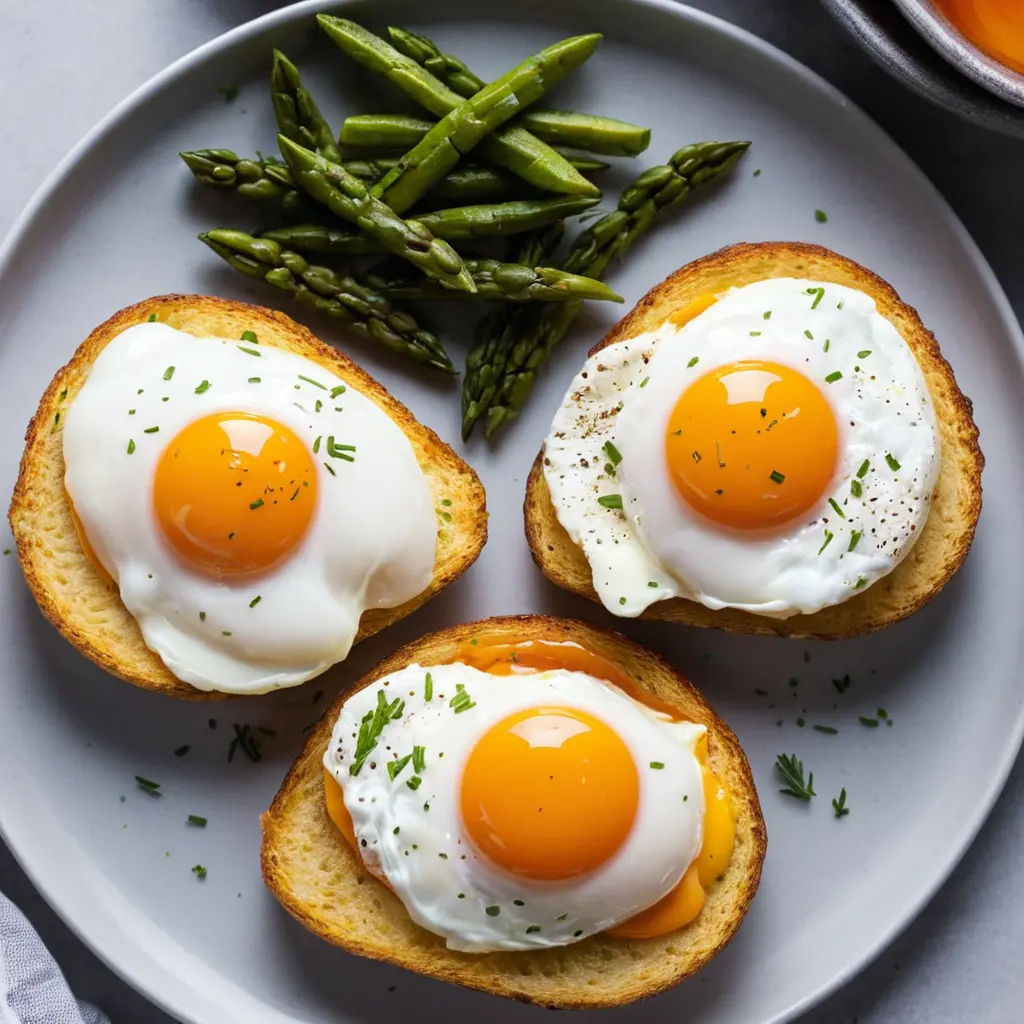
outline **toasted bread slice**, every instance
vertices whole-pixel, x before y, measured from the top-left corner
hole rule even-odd
[[[651,290],[589,353],[653,330],[696,297],[774,277],[794,277],[838,284],[861,290],[873,298],[880,313],[894,325],[910,347],[922,369],[935,408],[942,449],[942,463],[927,522],[909,555],[889,574],[850,600],[815,612],[778,620],[735,609],[712,610],[686,598],[671,598],[650,606],[641,617],[744,633],[819,639],[838,639],[868,633],[906,618],[936,595],[961,566],[970,548],[981,508],[981,475],[984,463],[970,401],[962,393],[932,333],[925,328],[915,310],[903,303],[890,285],[864,267],[821,246],[799,243],[759,243],[733,245],[688,264]],[[596,601],[589,562],[558,521],[543,472],[542,451],[529,474],[524,510],[526,534],[536,564],[547,578],[560,587]]]
[[[176,678],[144,643],[138,624],[122,603],[116,585],[97,570],[81,546],[63,484],[62,412],[71,405],[101,350],[124,329],[152,318],[198,336],[237,338],[246,330],[256,331],[262,344],[292,351],[349,380],[398,424],[409,438],[438,503],[442,497],[452,502],[441,526],[433,581],[423,593],[398,607],[363,612],[357,642],[406,616],[460,576],[477,557],[488,537],[484,490],[475,472],[448,446],[354,362],[284,314],[261,307],[200,295],[161,295],[122,310],[95,329],[51,382],[27,431],[25,451],[8,515],[26,580],[42,612],[79,651],[112,674],[138,686],[183,699],[220,699],[228,694],[200,690]]]
[[[464,624],[416,640],[397,651],[360,680],[356,690],[410,664],[433,665],[452,663],[461,644],[478,635],[577,642],[600,651],[625,669],[637,684],[708,729],[709,763],[731,795],[737,829],[734,851],[725,873],[708,888],[705,906],[696,921],[670,935],[642,940],[594,936],[565,947],[541,951],[470,954],[448,950],[444,940],[414,924],[395,895],[372,875],[329,818],[325,805],[322,760],[345,695],[328,710],[311,733],[263,820],[261,864],[265,881],[285,908],[310,931],[350,952],[402,966],[438,979],[554,1008],[593,1008],[620,1005],[665,990],[700,969],[724,948],[739,927],[758,888],[766,847],[765,827],[748,762],[736,738],[696,689],[665,660],[618,634],[580,621],[540,616],[512,616]]]

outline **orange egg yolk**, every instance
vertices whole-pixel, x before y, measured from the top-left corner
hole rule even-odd
[[[536,708],[510,716],[487,732],[470,757],[463,776],[462,811],[467,830],[483,854],[509,872],[541,880],[565,879],[598,867],[623,845],[635,817],[639,793],[635,765],[620,738],[608,726],[578,709]],[[735,822],[729,795],[709,766],[706,734],[696,745],[695,754],[702,767],[705,808],[703,842],[697,857],[674,889],[654,905],[608,932],[622,938],[649,938],[675,931],[696,918],[704,907],[706,888],[726,870],[735,844]],[[613,657],[573,642],[534,640],[511,642],[506,638],[481,636],[461,645],[455,660],[496,675],[526,674],[555,669],[578,671],[609,681],[648,706],[681,720],[676,709],[639,687]],[[358,846],[340,784],[328,771],[324,772],[327,814],[354,850]],[[538,809],[536,794],[543,794],[550,812],[559,800],[576,797],[562,821]],[[471,762],[485,740],[489,741],[476,768],[468,815],[466,780]],[[502,826],[501,835],[479,814],[472,830],[469,819],[482,807],[494,809]],[[609,766],[633,779],[633,786],[617,778],[607,790],[600,789]],[[544,757],[552,759],[546,776],[565,769],[571,773],[561,783],[545,776]],[[611,757],[588,774],[587,756]],[[493,785],[513,775],[522,780],[516,787]],[[536,738],[560,745],[532,747],[528,740]]]
[[[631,833],[639,804],[639,776],[630,750],[612,727],[582,710],[566,707],[540,707],[518,712],[493,725],[476,743],[463,768],[460,801],[464,827],[480,852],[494,865],[512,874],[535,880],[563,880],[591,872],[613,857]]]
[[[254,578],[276,567],[294,553],[311,526],[317,503],[317,476],[312,452],[293,431],[272,419],[245,412],[219,412],[188,424],[169,443],[158,460],[153,487],[154,510],[164,538],[182,562],[195,571],[219,578]]]
[[[935,5],[953,24],[967,38],[992,58],[1017,71],[1024,73],[1024,4],[1019,0],[935,0]]]
[[[838,429],[831,405],[818,387],[798,371],[770,361],[748,360],[721,367],[702,376],[685,390],[670,415],[664,443],[669,474],[679,496],[691,507],[715,524],[741,530],[776,528],[810,511],[826,493],[837,465]]]

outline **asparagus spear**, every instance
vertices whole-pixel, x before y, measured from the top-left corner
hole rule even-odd
[[[508,354],[514,343],[514,332],[520,322],[517,316],[508,316],[504,309],[496,309],[483,317],[478,325],[475,344],[468,354],[462,392],[463,439],[467,439],[474,423],[488,407],[504,372]],[[526,266],[549,263],[565,235],[565,222],[557,222],[544,229],[520,237],[513,258]]]
[[[299,191],[287,165],[263,159],[241,158],[231,150],[217,149],[183,152],[179,154],[199,182],[211,187],[232,190],[245,197],[279,204],[284,212],[292,214],[302,213],[314,218],[322,208]],[[519,181],[512,175],[496,169],[466,166],[457,168],[440,181],[428,197],[431,201],[457,205],[465,205],[503,200],[515,193]],[[378,157],[371,160],[348,160],[341,165],[348,173],[365,182],[375,182],[398,163],[397,157]]]
[[[464,98],[385,41],[352,22],[322,13],[316,20],[336,45],[359,63],[385,76],[409,96],[436,116],[442,118],[462,103]],[[508,169],[539,189],[560,194],[599,195],[599,191],[554,150],[521,127],[505,125],[477,146],[477,153],[490,162]]]
[[[410,314],[394,309],[388,299],[369,287],[327,268],[312,266],[299,255],[283,249],[273,241],[255,238],[242,232],[228,229],[218,229],[199,235],[200,239],[231,266],[248,276],[264,281],[289,293],[299,303],[345,321],[358,334],[438,370],[453,375],[456,371],[436,336],[419,327]]]
[[[328,207],[334,214],[351,222],[367,234],[383,243],[389,250],[415,264],[425,273],[442,281],[446,286],[473,292],[475,287],[458,254],[445,242],[434,238],[429,231],[414,221],[405,221],[384,203],[372,195],[365,184],[345,171],[343,167],[279,135],[278,143],[295,179],[307,193]]]
[[[271,76],[271,98],[279,131],[293,141],[323,155],[327,159],[337,162],[341,162],[341,155],[330,127],[322,116],[314,99],[303,85],[297,68],[281,51],[274,49]]]
[[[600,279],[613,259],[623,257],[661,211],[683,202],[696,187],[728,173],[750,144],[746,142],[712,143],[693,144],[676,152],[667,164],[647,170],[623,191],[616,210],[602,218],[575,240],[560,269]],[[488,437],[519,414],[532,389],[537,372],[578,315],[581,303],[568,302],[557,307],[517,311],[508,318],[495,317],[487,326],[487,336],[478,336],[477,347],[482,350],[503,348],[501,372],[467,373],[464,383],[463,436],[468,436],[476,420],[486,411],[486,433]],[[466,364],[482,367],[482,355],[472,356]]]
[[[605,285],[592,279],[548,267],[536,267],[515,263],[505,263],[490,259],[466,260],[466,265],[476,282],[478,298],[519,302],[537,301],[546,302],[563,302],[588,299],[622,302],[622,298]],[[411,278],[407,275],[393,277],[376,270],[367,275],[366,282],[388,298],[401,300],[446,299],[466,295],[444,289],[428,278]]]
[[[566,38],[531,56],[463,102],[444,117],[400,160],[399,165],[373,186],[373,193],[399,214],[407,210],[459,162],[460,158],[523,108],[535,102],[566,75],[586,61],[602,41],[599,33]]]
[[[389,114],[351,115],[344,120],[339,136],[339,144],[344,147],[353,147],[363,150],[396,150],[404,152],[416,145],[433,126],[434,122],[405,115]]]
[[[547,143],[564,145],[604,155],[635,156],[643,152],[650,143],[650,130],[612,118],[557,110],[530,110],[521,115],[516,123]],[[389,27],[388,32],[392,43],[399,52],[420,64],[455,92],[468,97],[479,91],[486,84],[455,56],[441,52],[435,43],[426,37],[413,34],[399,28]]]
[[[418,215],[417,222],[437,238],[446,240],[517,234],[533,231],[540,227],[579,213],[593,206],[596,200],[578,197],[557,197],[551,199],[516,201],[504,203],[451,208]],[[288,248],[308,252],[336,255],[357,255],[380,251],[384,248],[364,234],[334,228],[321,224],[285,225],[262,235]]]

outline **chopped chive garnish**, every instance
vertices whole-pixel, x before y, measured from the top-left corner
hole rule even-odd
[[[256,510],[264,505],[263,499],[257,499],[249,504],[250,510]]]
[[[844,513],[839,505],[834,498],[830,497],[829,499],[829,503],[833,509],[840,518],[845,519],[846,517]]]
[[[407,787],[411,790],[416,791],[420,786],[422,781],[421,776],[415,775],[406,782]]]
[[[155,313],[151,313],[147,319],[147,322],[155,322],[157,319],[157,314]]]
[[[648,583],[648,587],[651,588],[657,588],[661,585],[657,582],[655,581],[649,581]]]
[[[853,552],[862,536],[862,531],[853,531],[851,535],[848,548],[848,552]]]
[[[749,331],[749,336],[755,337],[760,336],[762,332],[760,331]]]
[[[239,345],[238,348],[241,351],[252,356],[261,357],[261,354],[258,350]]]
[[[805,329],[804,334],[809,340],[814,340],[813,334],[812,333],[809,329]]]
[[[318,454],[321,446],[322,436],[318,436],[315,440],[312,449],[314,454]]]
[[[500,914],[500,906],[489,906],[485,908],[485,913],[489,916],[494,917]]]
[[[249,603],[249,608],[254,608],[262,600],[261,595],[256,595]]]
[[[850,486],[851,494],[855,497],[861,497],[863,493],[863,487],[859,480],[853,479]]]
[[[877,728],[879,724],[878,719],[865,716],[859,716],[859,722],[863,725],[870,728]]]
[[[300,492],[300,488],[296,487],[289,500],[294,501]]]
[[[196,875],[197,879],[204,880],[207,876],[207,868],[198,864],[191,868],[192,873]]]
[[[521,907],[525,905],[524,901],[520,899],[515,899],[512,901],[515,906]]]
[[[664,769],[665,766],[663,762],[651,761],[648,766],[652,769],[659,770]]]
[[[861,350],[857,352],[857,358],[862,359],[866,358],[872,354],[872,350]]]
[[[433,695],[433,681],[431,672],[426,673],[424,688],[424,698],[425,702],[431,702]]]
[[[639,386],[640,388],[644,388],[646,386],[650,379],[650,377],[646,377],[640,382]]]
[[[811,288],[807,289],[807,294],[816,296],[812,304],[811,309],[816,309],[823,298],[826,290],[822,287]]]
[[[854,589],[858,590],[864,587],[867,583],[867,579],[864,577],[859,577],[854,585]]]
[[[135,443],[133,439],[129,439],[127,447],[127,454],[133,454],[136,449]]]
[[[700,455],[699,451],[695,450],[692,453],[692,457],[695,462],[699,464],[701,460],[702,456]]]
[[[602,495],[597,499],[599,504],[603,507],[610,509],[622,509],[623,504],[621,495],[618,494]]]
[[[222,630],[221,633],[222,636],[229,637],[233,635],[231,631],[226,630]]]
[[[366,713],[361,721],[357,739],[353,764],[349,768],[349,774],[355,777],[359,772],[363,764],[372,752],[385,726],[391,721],[401,717],[404,711],[404,702],[398,699],[389,704],[382,688],[378,691],[376,708]]]
[[[159,432],[159,426],[154,426],[149,428],[144,429],[144,433],[149,434],[155,433]]]
[[[888,452],[885,457],[890,470],[897,471],[901,468],[899,462]]]
[[[128,415],[135,415],[136,413],[136,409],[129,409],[128,411]]]
[[[187,824],[198,827],[203,828],[207,827],[208,820],[207,818],[193,814],[189,814],[187,818]]]
[[[863,478],[868,472],[870,467],[869,460],[865,459],[859,468],[856,475],[859,478]]]
[[[453,503],[451,499],[446,498],[441,500],[441,505],[447,507],[451,507]]]
[[[837,734],[838,730],[830,726],[818,725],[814,725],[813,729],[821,733],[829,735],[833,735]]]
[[[327,437],[327,453],[329,457],[342,459],[351,462],[355,461],[353,456],[346,453],[357,451],[356,446],[345,444],[337,444],[333,435]]]
[[[781,484],[785,480],[785,476],[777,471],[773,470],[770,475],[770,479],[777,484]]]
[[[160,788],[161,784],[138,775],[133,776],[139,787],[152,794],[153,795],[161,795],[157,792]]]
[[[344,393],[347,389],[345,385],[339,385],[330,390],[330,397],[333,399]]]
[[[167,367],[163,375],[163,380],[169,381],[173,378],[175,371],[176,367],[172,365]]]
[[[617,466],[622,460],[621,454],[615,445],[611,441],[607,441],[603,446],[603,450],[613,466]]]
[[[318,399],[315,401],[315,405],[314,409],[315,413],[319,413],[322,409],[323,405],[322,400]]]
[[[823,345],[823,352],[827,353],[830,348],[830,339],[826,339]]]
[[[202,394],[206,392],[211,386],[210,382],[204,379],[194,390],[194,394]]]
[[[413,771],[417,774],[422,774],[425,768],[425,747],[417,745],[413,747],[412,756]]]
[[[252,330],[246,330],[240,335],[240,340],[250,342],[254,344],[258,344],[258,337]]]
[[[259,383],[261,382],[261,378],[259,377],[252,377],[248,378],[248,383]]]
[[[332,466],[325,462],[323,464],[328,471],[332,476],[337,476],[336,472]]]
[[[849,809],[846,805],[846,792],[845,787],[843,787],[838,799],[833,798],[832,803],[835,818],[839,819],[850,813]]]
[[[198,614],[198,616],[200,621],[205,621],[206,619],[206,612],[201,610]]]
[[[834,535],[831,531],[825,529],[825,539],[818,551],[818,555],[822,554],[825,549],[826,549],[833,539]]]
[[[818,223],[826,223],[828,220],[828,216],[825,211],[816,208],[815,213],[815,218]]]
[[[837,370],[829,374],[824,378],[827,383],[832,383],[841,379],[843,376],[842,372]]]
[[[325,385],[313,379],[300,374],[298,375],[298,379],[317,387],[323,390],[328,390]]]
[[[411,754],[395,760],[387,762],[387,771],[389,776],[389,780],[394,781],[399,775],[412,758]]]
[[[627,602],[626,596],[625,598],[624,596],[619,598],[619,604],[624,606]]]
[[[769,310],[764,312],[763,317],[764,320],[769,320],[771,317],[772,313],[773,312]]]
[[[541,931],[541,926],[535,925],[531,925],[526,928],[526,934],[531,934],[536,933]]]
[[[174,756],[180,758],[185,756],[191,749],[191,745],[185,744],[174,750]]]

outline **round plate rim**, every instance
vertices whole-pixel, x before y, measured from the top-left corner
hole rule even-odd
[[[236,26],[181,56],[130,93],[92,127],[44,179],[0,245],[0,284],[8,271],[16,251],[51,198],[80,163],[142,105],[210,58],[268,30],[320,13],[341,11],[361,0],[303,0]],[[729,38],[740,46],[757,51],[811,87],[841,103],[848,112],[886,141],[891,152],[944,210],[951,228],[975,268],[1020,358],[1024,361],[1024,333],[991,266],[945,198],[896,142],[841,91],[787,53],[738,25],[675,0],[612,0],[637,7],[665,13]],[[989,786],[964,822],[956,842],[952,844],[939,870],[904,913],[891,922],[872,945],[844,969],[762,1024],[784,1024],[807,1012],[856,976],[904,931],[943,886],[976,837],[1002,791],[1024,741],[1024,705],[1002,753],[995,763]],[[121,966],[112,943],[90,936],[87,917],[74,907],[34,867],[7,827],[3,805],[0,801],[0,835],[37,890],[71,930],[114,973],[164,1011],[190,1024],[213,1024],[190,1013],[173,994],[156,988],[142,970]],[[373,0],[379,6],[390,0]]]

